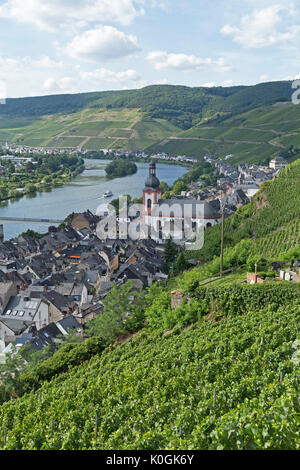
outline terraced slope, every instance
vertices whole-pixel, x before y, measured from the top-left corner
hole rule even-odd
[[[66,148],[80,147],[91,150],[98,150],[104,148],[141,150],[173,133],[177,133],[181,130],[165,120],[147,118],[145,114],[136,109],[109,110],[103,109],[86,109],[79,112],[67,115],[58,115],[44,116],[37,120],[25,118],[11,119],[0,118],[0,143],[11,142],[21,145],[26,145],[35,147]]]
[[[274,180],[263,183],[258,191],[249,204],[243,207],[239,208],[235,214],[225,220],[225,237],[224,241],[225,247],[231,248],[235,246],[241,241],[246,239],[251,241],[253,250],[257,253],[266,250],[262,255],[272,258],[288,249],[295,247],[299,245],[298,228],[300,217],[300,158],[282,170]],[[200,253],[207,259],[211,260],[213,256],[220,254],[221,224],[215,226],[207,229],[204,246]],[[270,239],[274,243],[272,246]]]
[[[231,154],[230,163],[235,164],[241,161],[255,163],[270,159],[281,151],[290,149],[291,144],[295,147],[300,147],[300,120],[299,107],[288,102],[266,105],[244,113],[228,117],[224,116],[217,119],[207,120],[175,136],[171,136],[152,148],[170,153],[178,151],[201,158],[207,153],[215,153],[221,158]]]
[[[298,107],[290,104],[292,88],[290,82],[271,82],[248,87],[207,88],[161,85],[151,86],[138,90],[86,93],[75,95],[60,95],[30,98],[8,99],[6,105],[0,107],[0,144],[5,142],[37,146],[66,148],[79,146],[88,149],[108,148],[130,150],[157,150],[177,154],[193,155],[201,158],[206,152],[216,152],[220,157],[234,153],[233,162],[267,159],[281,149],[287,148],[291,145],[298,145]]]
[[[0,429],[6,428],[6,446],[1,435],[0,446],[6,449],[67,449],[71,450],[92,449],[138,449],[299,449],[299,362],[297,350],[299,304],[284,297],[280,300],[278,294],[268,289],[268,295],[283,305],[262,310],[251,308],[263,295],[264,286],[249,286],[249,310],[234,310],[240,303],[231,303],[231,315],[218,322],[208,321],[204,318],[186,328],[179,326],[168,332],[161,329],[151,332],[144,331],[120,346],[108,348],[102,354],[43,385],[39,391],[30,393],[0,406]],[[204,303],[194,303],[194,311],[198,306],[200,317]],[[229,288],[218,291],[228,296],[233,289]]]

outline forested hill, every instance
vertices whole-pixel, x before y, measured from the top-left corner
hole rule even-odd
[[[197,123],[202,119],[211,117],[221,113],[239,113],[259,106],[264,104],[268,104],[280,101],[289,101],[291,98],[291,82],[272,82],[270,83],[264,83],[253,86],[219,87],[207,88],[199,87],[191,88],[183,86],[152,86],[129,92],[125,95],[121,95],[115,99],[112,103],[115,107],[128,107],[139,108],[143,111],[147,112],[151,117],[165,119],[177,126],[186,129]]]
[[[261,105],[279,101],[288,101],[291,97],[291,82],[271,82],[259,84],[254,86],[218,87],[211,88],[162,85],[151,86],[137,90],[114,91],[61,95],[54,95],[28,98],[8,99],[6,105],[0,107],[0,114],[7,116],[28,116],[35,117],[59,113],[73,113],[88,107],[95,108],[99,107],[116,108],[137,108],[154,118],[166,119],[173,124],[183,129],[187,129],[204,118],[213,116],[217,113],[238,113]]]
[[[212,88],[162,85],[149,86],[138,90],[111,91],[12,99],[8,99],[6,104],[0,106],[0,145],[6,143],[33,147],[60,148],[73,148],[80,147],[86,150],[94,150],[105,149],[169,153],[173,155],[189,155],[201,160],[205,154],[216,154],[220,159],[229,154],[233,155],[232,163],[246,162],[251,163],[266,163],[281,152],[284,158],[292,145],[298,150],[300,139],[299,107],[291,103],[292,92],[291,81],[263,83],[253,86],[217,87]]]

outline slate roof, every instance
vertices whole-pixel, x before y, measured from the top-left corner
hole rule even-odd
[[[66,332],[70,329],[74,330],[75,329],[81,328],[81,325],[73,315],[68,315],[70,316],[67,316],[58,322],[57,323],[56,325],[60,325]]]
[[[53,290],[52,290],[50,291],[45,292],[43,298],[50,302],[51,303],[59,310],[63,313],[64,313],[75,304],[72,298],[64,296],[57,292]]]
[[[16,296],[12,296],[5,309],[2,315],[0,315],[0,320],[2,321],[10,327],[9,325],[19,330],[18,324],[26,323],[27,325],[31,324],[38,310],[41,303],[41,299],[31,299],[27,300],[27,297],[23,297],[20,295]]]
[[[174,199],[159,199],[158,204],[153,206],[152,215],[156,216],[158,217],[161,210],[161,206],[164,204],[168,206],[179,205],[183,214],[184,209],[187,207],[192,206],[191,215],[192,217],[196,217],[197,213],[196,207],[200,207],[200,216],[204,216],[207,219],[217,219],[221,217],[220,214],[214,208],[211,204],[201,200],[193,200],[184,198],[182,199],[178,199],[172,198]]]

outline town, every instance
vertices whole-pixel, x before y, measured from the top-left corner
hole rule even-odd
[[[33,350],[40,350],[49,345],[54,352],[56,346],[72,330],[80,336],[84,336],[85,324],[103,313],[103,301],[110,291],[113,284],[119,286],[131,279],[135,289],[143,289],[150,286],[153,282],[165,280],[169,277],[165,270],[164,241],[160,239],[145,238],[137,241],[116,237],[100,239],[98,235],[97,226],[104,216],[98,216],[88,210],[83,213],[73,213],[67,218],[65,223],[58,227],[49,227],[47,234],[36,237],[34,233],[24,233],[15,239],[0,242],[0,351],[2,363],[14,346],[20,348],[25,345]],[[216,160],[211,156],[206,156],[205,160],[211,164],[218,175],[217,187],[213,188],[202,188],[202,182],[192,182],[189,190],[173,197],[169,202],[186,202],[204,204],[210,215],[206,227],[220,222],[220,203],[224,204],[228,216],[240,206],[247,204],[258,190],[261,183],[274,177],[287,162],[277,158],[271,161],[269,167],[241,164],[237,169],[224,161]],[[152,200],[158,200],[161,195],[160,182],[156,175],[156,166],[154,162],[149,165],[149,177],[146,181],[144,191],[145,217],[154,216],[150,209]],[[281,270],[279,279],[299,283],[299,274],[290,270],[286,272]],[[256,273],[248,276],[248,282],[255,283],[263,282]],[[179,240],[179,245],[184,246],[184,240]],[[160,199],[161,203],[165,203],[165,199]],[[160,206],[159,200],[156,205]]]

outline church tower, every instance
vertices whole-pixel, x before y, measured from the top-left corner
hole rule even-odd
[[[143,191],[143,223],[148,224],[146,225],[151,225],[151,217],[153,206],[157,204],[162,195],[162,192],[160,188],[160,182],[156,175],[156,166],[155,162],[151,162],[149,166],[149,175],[145,183],[145,187]]]

